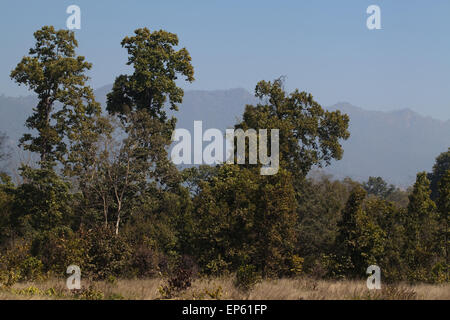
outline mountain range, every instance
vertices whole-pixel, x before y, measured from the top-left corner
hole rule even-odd
[[[334,162],[323,170],[339,178],[348,176],[359,181],[365,181],[370,176],[380,176],[387,181],[401,187],[405,187],[413,184],[417,171],[430,171],[436,157],[442,152],[446,151],[450,144],[450,120],[444,121],[423,116],[409,109],[405,109],[389,112],[369,111],[346,102],[342,102],[325,108],[329,110],[339,109],[350,116],[349,130],[351,134],[350,138],[343,142],[344,154],[342,159]],[[204,130],[208,128],[217,128],[223,131],[227,128],[232,127],[242,115],[246,104],[255,104],[258,100],[242,87],[237,89],[206,91],[197,90],[186,91],[183,102],[175,116],[178,118],[177,127],[192,130],[194,120],[202,120]],[[9,143],[13,149],[13,158],[18,158],[17,141],[27,129],[24,125],[26,119],[31,113],[33,108],[36,104],[36,98],[32,96],[20,97],[8,97],[0,94],[0,131],[7,134]],[[110,84],[94,91],[97,98],[104,108],[106,101],[106,94],[112,89]]]

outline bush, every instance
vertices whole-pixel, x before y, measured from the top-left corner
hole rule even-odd
[[[152,249],[146,246],[142,245],[137,248],[134,252],[132,259],[131,266],[135,275],[139,277],[150,277],[154,276],[158,273],[159,269],[159,258],[157,253]]]
[[[224,261],[220,255],[215,259],[211,260],[206,266],[206,273],[215,276],[225,275],[228,274],[231,263]]]
[[[99,228],[88,233],[88,242],[86,270],[95,280],[102,280],[107,279],[109,276],[124,277],[131,274],[131,261],[132,251],[130,245],[119,235],[115,235],[111,229]]]
[[[0,286],[10,287],[20,280],[20,274],[18,271],[10,270],[0,270]]]
[[[252,289],[257,283],[261,281],[261,277],[259,273],[256,271],[256,267],[253,265],[244,265],[240,267],[239,268],[236,273],[235,284],[236,287],[244,291],[248,291]]]
[[[94,288],[91,284],[88,288],[84,287],[80,289],[75,289],[71,291],[72,295],[75,299],[84,300],[100,300],[104,299],[104,293]]]
[[[6,286],[10,286],[19,281],[27,281],[40,280],[44,277],[42,261],[30,254],[30,247],[28,243],[19,243],[10,249],[5,251],[3,254],[0,254],[0,284]]]
[[[20,264],[19,271],[21,276],[21,280],[28,281],[30,281],[39,280],[43,278],[43,266],[42,262],[38,259],[34,257],[31,256],[26,259]]]
[[[294,275],[299,275],[303,273],[303,268],[304,258],[300,257],[297,255],[293,255],[291,259],[291,267],[290,272]]]
[[[43,264],[44,272],[50,272],[55,274],[58,276],[65,276],[67,267],[72,264],[84,268],[86,256],[85,249],[87,246],[86,240],[82,238],[82,234],[75,233],[68,228],[59,228],[50,231],[46,231],[36,236],[33,240],[31,247],[31,254],[41,260]]]
[[[159,288],[160,293],[163,298],[169,299],[177,295],[181,292],[187,289],[191,286],[193,277],[197,274],[197,267],[193,260],[189,257],[183,256],[175,269],[172,273],[168,281],[167,285],[163,286]]]

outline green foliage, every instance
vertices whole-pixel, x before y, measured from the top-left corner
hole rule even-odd
[[[19,268],[21,277],[21,280],[29,281],[38,280],[42,278],[43,266],[42,262],[38,259],[34,257],[28,257],[21,263]]]
[[[257,268],[253,265],[241,265],[236,272],[235,282],[235,286],[240,289],[244,291],[248,291],[252,289],[257,283],[261,281],[261,275],[257,272]]]
[[[16,187],[12,182],[10,177],[3,173],[0,173],[0,244],[6,244],[7,240],[13,237],[15,233],[17,226],[13,224],[11,220],[12,216],[13,205],[15,197]]]
[[[261,100],[257,106],[247,105],[243,117],[243,121],[235,126],[244,130],[251,128],[256,130],[261,129],[280,129],[280,167],[289,171],[295,176],[305,177],[313,165],[329,165],[332,159],[341,159],[343,152],[339,139],[345,140],[349,137],[348,126],[349,118],[338,111],[330,112],[323,109],[313,98],[311,94],[296,90],[288,95],[283,89],[283,81],[281,78],[272,82],[260,81],[255,88],[255,96]]]
[[[42,232],[35,236],[32,242],[30,253],[42,261],[45,273],[49,272],[57,276],[66,276],[66,270],[69,265],[77,265],[84,269],[86,263],[87,257],[86,249],[89,244],[83,237],[83,234],[73,232],[70,228],[64,227]]]
[[[0,272],[0,288],[3,286],[8,288],[12,286],[20,280],[20,274],[18,271],[14,270],[9,270],[1,269]]]
[[[359,220],[364,219],[363,204],[364,199],[366,196],[366,191],[359,186],[356,186],[350,195],[342,214],[342,219],[338,224],[339,236],[338,234],[337,242],[340,247],[340,253],[345,257],[349,257],[351,264],[351,270],[346,270],[346,273],[362,274],[363,270],[360,269],[363,265],[360,249],[358,245],[358,239],[360,235],[360,229]]]
[[[119,235],[115,235],[113,231],[109,229],[100,228],[96,230],[93,230],[86,235],[88,240],[89,246],[87,249],[87,255],[88,259],[85,266],[87,273],[92,275],[93,278],[99,280],[106,279],[110,276],[120,277],[126,276],[129,271],[129,265],[131,258],[132,250],[129,244]]]
[[[165,107],[176,110],[182,101],[184,91],[176,85],[179,76],[191,83],[194,74],[190,56],[185,48],[177,50],[178,36],[162,30],[151,32],[145,28],[136,30],[134,36],[123,38],[122,45],[128,52],[128,65],[132,67],[132,74],[118,76],[107,98],[108,117],[101,116],[99,104],[95,101],[86,73],[92,66],[74,52],[77,45],[73,32],[45,27],[34,33],[36,44],[11,73],[11,78],[38,94],[38,103],[26,124],[37,135],[25,134],[21,140],[24,150],[40,153],[40,167],[22,166],[20,183],[14,183],[6,174],[0,174],[0,286],[9,287],[18,281],[39,280],[49,276],[65,276],[67,265],[79,265],[85,277],[115,285],[119,277],[140,277],[167,276],[167,283],[159,289],[163,298],[174,298],[190,286],[198,267],[203,274],[222,275],[236,273],[236,286],[245,291],[249,290],[263,277],[296,276],[306,274],[318,277],[347,278],[366,278],[365,269],[372,264],[380,265],[384,282],[413,281],[443,282],[449,280],[449,236],[450,188],[449,151],[438,156],[432,174],[419,173],[412,189],[406,192],[387,184],[381,177],[371,177],[362,185],[348,178],[335,182],[328,176],[307,175],[314,166],[325,166],[343,156],[341,141],[349,138],[348,115],[324,110],[307,92],[285,92],[281,78],[271,82],[259,81],[254,92],[260,103],[246,106],[242,119],[234,129],[280,129],[280,170],[273,176],[261,176],[258,164],[203,166],[178,171],[167,155],[176,119],[168,119]],[[105,295],[92,286],[71,292],[73,297],[80,299],[104,299]],[[370,298],[412,298],[414,294],[395,289],[390,289]],[[17,293],[25,295],[56,295],[55,290],[45,291],[30,287]],[[194,293],[194,297],[221,298],[221,287],[213,290]],[[107,299],[120,299],[124,297],[112,295]]]
[[[71,215],[71,195],[69,191],[69,184],[64,181],[51,169],[33,169],[29,167],[22,167],[22,175],[25,181],[21,185],[16,188],[11,218],[11,222],[20,233],[22,235],[31,232],[36,232],[47,231],[66,224]]]
[[[388,184],[380,177],[369,177],[368,181],[363,184],[363,187],[366,191],[368,195],[373,195],[381,198],[384,199],[388,198],[394,191],[396,187],[392,185],[388,186]]]
[[[291,259],[291,267],[290,272],[294,275],[299,275],[303,273],[303,268],[304,258],[300,257],[297,255],[293,255]]]
[[[67,151],[67,147],[64,138],[70,132],[72,128],[80,125],[79,119],[99,112],[101,106],[94,100],[92,89],[84,84],[89,78],[84,74],[93,66],[85,61],[84,57],[75,55],[75,49],[78,45],[74,32],[66,30],[56,30],[51,26],[45,26],[34,33],[36,42],[34,47],[29,50],[29,56],[25,56],[12,72],[10,76],[20,85],[24,85],[37,94],[39,101],[32,116],[28,118],[26,123],[27,127],[38,131],[38,136],[34,137],[30,134],[25,134],[21,140],[24,149],[33,152],[38,152],[41,157],[41,167],[52,167],[56,159],[61,161]],[[62,104],[62,108],[56,112],[54,105],[58,102]]]
[[[383,250],[373,252],[376,263],[382,269],[383,279],[384,282],[392,282],[404,280],[407,270],[405,266],[401,249],[404,245],[405,241],[405,228],[403,223],[406,210],[398,207],[393,203],[381,199],[371,198],[366,201],[365,208],[366,214],[373,219],[373,223],[375,223],[382,232],[374,241],[378,241],[378,248]]]
[[[193,276],[195,276],[196,271],[196,267],[190,257],[183,256],[177,264],[175,268],[171,273],[166,285],[160,287],[159,291],[163,299],[168,299],[173,298],[190,287],[191,287]]]
[[[243,169],[236,165],[225,165],[220,168],[217,176],[213,177],[210,181],[202,183],[202,190],[194,200],[194,219],[195,223],[193,247],[194,255],[205,272],[222,272],[226,266],[230,272],[236,271],[240,265],[250,263],[254,265],[265,275],[289,273],[289,260],[294,252],[296,237],[295,233],[296,217],[296,203],[290,175],[286,171],[280,170],[276,176],[261,176],[257,170]]]
[[[437,258],[439,243],[437,240],[438,230],[437,211],[436,206],[430,196],[431,192],[430,188],[430,184],[425,172],[417,173],[417,178],[412,193],[409,198],[409,203],[407,212],[406,227],[406,232],[407,240],[405,250],[406,259],[410,270],[408,277],[409,279],[419,281],[433,281],[432,277],[430,273],[433,265],[437,262]]]
[[[329,254],[335,251],[335,247],[337,232],[337,224],[341,216],[341,212],[344,207],[350,193],[351,189],[356,182],[350,180],[342,181],[333,181],[327,176],[321,176],[313,179],[305,180],[298,189],[297,198],[299,205],[297,210],[298,214],[298,237],[297,246],[300,256],[305,258],[304,267],[306,272],[313,272],[325,273],[321,265],[322,254]]]
[[[339,252],[342,256],[347,258],[350,263],[347,267],[346,273],[350,276],[364,276],[367,266],[380,263],[380,259],[384,254],[386,234],[385,232],[370,213],[372,204],[368,203],[365,209],[364,204],[364,200],[366,196],[366,191],[358,185],[352,192],[342,213],[342,219],[338,224],[339,234],[336,241],[339,245]],[[346,265],[343,260],[341,264]]]
[[[43,267],[43,263],[38,259],[29,254],[30,246],[26,243],[19,243],[0,254],[0,283],[6,286],[10,286],[19,281],[29,281],[40,280],[44,278]]]
[[[447,170],[450,170],[450,146],[447,152],[443,152],[436,158],[435,163],[432,169],[432,172],[427,175],[427,177],[430,181],[431,194],[431,198],[434,202],[439,196],[439,182],[445,174]]]
[[[408,205],[408,192],[395,187],[393,184],[389,185],[380,177],[369,177],[368,181],[363,183],[363,188],[365,189],[369,196],[374,196],[384,200],[391,201],[398,205],[398,206],[405,207]]]
[[[177,104],[182,102],[183,90],[177,86],[176,81],[179,76],[183,76],[191,83],[194,79],[194,70],[190,62],[191,58],[188,51],[184,48],[177,51],[173,48],[178,45],[178,35],[162,30],[151,32],[146,27],[135,30],[135,36],[123,38],[121,45],[126,49],[129,55],[127,65],[131,65],[135,69],[132,75],[121,75],[116,78],[112,91],[108,96],[107,110],[111,113],[117,113],[124,116],[133,110],[145,110],[154,118],[159,119],[163,122],[167,122],[167,115],[163,109],[167,99],[170,105],[170,109],[177,110]],[[174,130],[175,119],[173,118],[170,121]]]
[[[437,200],[437,205],[439,214],[438,218],[439,226],[438,236],[440,245],[439,251],[443,253],[445,260],[439,265],[435,266],[440,269],[437,273],[444,276],[445,281],[450,281],[450,259],[449,255],[450,241],[450,231],[449,227],[450,223],[450,169],[445,172],[439,183],[439,197]]]
[[[142,246],[136,248],[132,256],[131,268],[132,268],[135,275],[139,277],[149,277],[156,276],[160,270],[159,266],[160,258],[157,252],[146,246],[142,244]]]
[[[98,290],[92,285],[88,286],[90,287],[83,287],[80,289],[75,289],[71,291],[72,295],[75,299],[84,300],[103,300],[104,298],[104,294],[102,291]]]

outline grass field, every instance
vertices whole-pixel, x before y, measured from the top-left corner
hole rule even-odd
[[[406,284],[388,285],[382,286],[381,290],[368,290],[365,281],[335,281],[315,280],[307,278],[270,280],[265,280],[257,284],[247,292],[240,290],[234,286],[233,278],[204,278],[194,280],[191,287],[174,295],[172,299],[237,299],[241,300],[263,299],[290,300],[305,299],[312,300],[331,299],[335,300],[356,299],[419,299],[434,300],[439,299],[450,300],[450,284],[435,285],[425,284],[410,285]],[[31,299],[35,300],[46,299],[162,299],[160,288],[166,283],[163,279],[131,280],[119,280],[112,282],[91,282],[82,279],[83,289],[75,293],[70,291],[66,288],[64,279],[54,279],[40,282],[20,283],[8,288],[0,288],[0,300],[11,299]]]

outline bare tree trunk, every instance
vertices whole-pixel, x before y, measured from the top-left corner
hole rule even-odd
[[[118,201],[117,217],[115,231],[116,236],[118,235],[119,231],[120,218],[121,210],[121,200]]]
[[[104,196],[102,196],[104,211],[105,224],[105,228],[107,228],[108,224],[108,218],[106,200]]]
[[[120,216],[120,212],[118,212],[115,231],[116,236],[117,236],[119,232]]]

